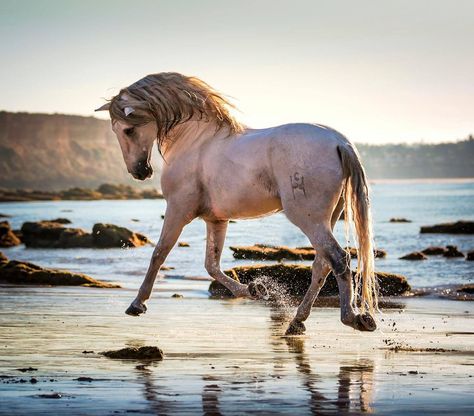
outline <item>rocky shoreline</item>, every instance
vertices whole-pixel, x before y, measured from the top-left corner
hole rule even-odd
[[[4,254],[0,252],[0,281],[6,282],[11,284],[32,285],[65,286],[77,286],[101,288],[120,288],[120,285],[96,280],[91,277],[81,273],[76,273],[65,270],[43,268],[32,263],[13,260],[9,260]]]
[[[0,188],[0,202],[15,202],[38,201],[65,200],[114,200],[119,199],[123,200],[132,199],[162,199],[163,195],[155,189],[151,188],[147,189],[136,189],[129,185],[103,184],[96,189],[74,187],[66,190],[58,191],[47,191],[19,189],[13,190]]]

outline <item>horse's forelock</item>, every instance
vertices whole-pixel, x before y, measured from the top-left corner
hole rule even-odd
[[[230,115],[228,107],[232,106],[223,96],[214,90],[207,84],[198,78],[185,76],[178,73],[159,73],[146,76],[123,90],[116,96],[112,98],[109,111],[112,119],[117,119],[129,124],[138,125],[147,123],[155,120],[158,128],[158,138],[160,142],[166,139],[172,129],[181,123],[195,117],[216,123],[217,128],[227,126],[232,134],[242,130],[242,126]],[[127,117],[125,109],[130,107],[134,109]]]

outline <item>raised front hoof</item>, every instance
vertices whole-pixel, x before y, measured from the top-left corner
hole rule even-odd
[[[289,336],[302,335],[305,333],[306,329],[304,323],[299,321],[292,321],[289,326],[285,333],[285,335]]]
[[[248,284],[248,290],[252,298],[257,299],[268,300],[269,298],[269,293],[266,287],[261,283],[256,283],[252,282]]]
[[[137,306],[132,303],[127,309],[125,312],[127,315],[134,316],[138,316],[145,313],[147,310],[147,308],[145,304],[140,304],[140,306]]]
[[[363,314],[360,314],[355,317],[354,326],[354,328],[360,331],[364,331],[371,332],[375,331],[377,327],[375,321],[371,315],[367,313]]]

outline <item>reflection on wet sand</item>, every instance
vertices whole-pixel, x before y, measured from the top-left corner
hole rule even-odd
[[[309,341],[303,337],[281,336],[281,329],[291,318],[285,311],[274,308],[270,315],[272,323],[272,334],[276,342],[286,343],[288,349],[295,361],[297,370],[301,376],[302,384],[309,394],[309,401],[308,405],[312,414],[323,414],[328,411],[332,412],[337,408],[338,414],[342,414],[356,412],[370,413],[372,410],[370,406],[373,398],[373,381],[374,365],[372,360],[355,360],[350,363],[340,366],[338,377],[338,384],[337,397],[335,401],[327,398],[324,394],[317,390],[316,384],[322,381],[321,378],[313,369],[309,355],[305,351],[306,343]],[[352,392],[356,397],[351,400],[351,388],[359,390]]]
[[[374,387],[374,362],[368,359],[345,360],[336,367],[337,375],[322,368],[318,371],[317,366],[324,362],[316,360],[306,350],[311,339],[304,337],[287,337],[282,335],[282,328],[286,327],[289,316],[282,310],[274,309],[270,315],[270,336],[271,354],[269,358],[272,364],[266,373],[260,368],[252,368],[245,370],[238,366],[227,366],[227,371],[221,371],[219,375],[211,374],[215,366],[205,367],[193,375],[201,386],[201,395],[202,415],[213,416],[235,412],[236,408],[226,410],[225,406],[238,398],[244,412],[252,397],[261,397],[267,404],[278,405],[281,401],[279,390],[288,386],[285,379],[296,371],[296,378],[293,387],[307,392],[308,396],[302,395],[300,400],[284,404],[290,406],[293,413],[308,412],[314,415],[335,414],[350,414],[371,413]],[[170,378],[163,374],[157,375],[160,364],[136,365],[138,381],[143,387],[143,395],[149,405],[149,412],[157,415],[178,414],[190,409],[177,397],[190,392],[178,392],[181,387],[171,382]]]

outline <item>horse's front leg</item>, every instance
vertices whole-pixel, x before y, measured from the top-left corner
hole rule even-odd
[[[147,309],[145,303],[150,297],[156,277],[167,256],[177,241],[181,233],[183,228],[189,221],[174,208],[168,203],[163,226],[159,240],[154,250],[146,275],[135,299],[128,308],[125,313],[129,315],[136,316],[146,312]]]
[[[206,254],[205,267],[210,276],[230,290],[235,297],[264,298],[268,296],[266,288],[262,285],[253,283],[246,285],[239,282],[224,274],[220,266],[220,261],[224,243],[228,222],[227,220],[223,221],[206,221],[207,229],[207,237]]]

